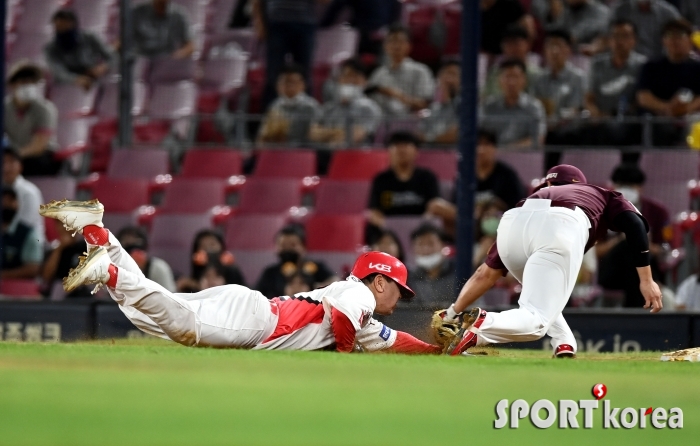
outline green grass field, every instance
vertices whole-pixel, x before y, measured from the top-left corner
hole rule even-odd
[[[547,445],[598,444],[693,444],[700,434],[700,363],[660,363],[658,352],[615,356],[600,354],[567,361],[550,359],[543,351],[502,351],[494,357],[414,357],[388,354],[344,355],[328,352],[267,352],[187,348],[160,341],[143,340],[65,344],[26,344],[0,343],[0,445],[420,445],[519,444]],[[684,428],[676,430],[634,429],[602,430],[602,409],[595,412],[595,429],[538,430],[523,420],[520,429],[492,429],[498,400],[524,398],[531,404],[538,399],[591,399],[590,388],[597,382],[606,383],[613,407],[681,407],[684,412]]]

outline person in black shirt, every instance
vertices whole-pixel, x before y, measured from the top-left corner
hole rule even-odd
[[[380,173],[373,180],[369,204],[370,214],[369,222],[378,227],[384,227],[386,216],[396,216],[421,215],[425,213],[429,202],[439,196],[439,186],[437,178],[431,171],[416,166],[419,142],[416,136],[409,132],[401,131],[391,134],[387,142],[391,163],[390,169]]]
[[[482,51],[492,54],[501,54],[501,38],[506,28],[510,25],[515,24],[519,24],[527,29],[528,33],[531,37],[535,35],[535,25],[534,20],[525,10],[519,0],[481,0],[481,47]]]
[[[508,165],[497,159],[496,135],[492,132],[484,129],[479,129],[477,139],[476,172],[477,182],[475,202],[477,207],[485,204],[496,198],[505,203],[508,209],[512,208],[522,199],[526,196],[524,187],[517,173]],[[456,189],[452,203],[443,199],[436,199],[431,202],[428,209],[428,213],[439,217],[443,220],[445,232],[449,235],[453,235],[453,230],[457,215],[456,200]]]
[[[255,288],[268,298],[272,298],[284,295],[288,280],[297,273],[312,277],[315,287],[322,287],[340,279],[322,262],[306,259],[306,235],[302,226],[292,224],[281,229],[276,236],[276,247],[279,260],[278,262],[265,268]]]
[[[55,230],[57,234],[57,244],[55,248],[48,253],[42,266],[40,275],[43,283],[41,290],[46,297],[56,297],[63,296],[62,289],[57,296],[53,295],[53,289],[59,285],[64,277],[68,276],[70,270],[78,265],[79,261],[79,257],[84,255],[85,249],[85,243],[81,235],[72,236],[72,234],[65,229],[60,221],[55,220]],[[65,295],[65,297],[91,297],[89,286],[81,286],[73,291]]]
[[[647,63],[641,68],[637,88],[637,101],[642,108],[658,116],[681,117],[700,111],[700,61],[692,57],[691,26],[683,20],[672,20],[665,25],[662,32],[665,51],[666,55],[661,58]],[[687,133],[675,124],[658,124],[654,126],[653,137],[654,145],[672,145],[681,142]]]

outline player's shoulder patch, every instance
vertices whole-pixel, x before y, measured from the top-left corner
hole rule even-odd
[[[392,331],[390,328],[385,325],[383,325],[379,335],[384,341],[388,341],[391,335]]]

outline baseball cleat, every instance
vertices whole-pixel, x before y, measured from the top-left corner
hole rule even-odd
[[[452,356],[456,356],[466,352],[470,348],[476,345],[477,341],[477,334],[469,330],[472,328],[479,328],[482,324],[486,316],[487,312],[477,307],[471,310],[465,317],[465,319],[461,329],[457,333],[454,339],[447,349],[445,353]]]
[[[85,226],[92,225],[103,227],[102,219],[104,212],[104,206],[96,199],[85,201],[70,201],[65,199],[58,201],[55,200],[40,206],[39,211],[40,215],[58,220],[63,224],[66,230],[73,233],[73,237],[78,232],[82,233],[82,230]]]
[[[110,279],[109,268],[111,264],[106,248],[102,247],[97,247],[92,249],[84,256],[79,256],[79,263],[76,267],[71,269],[68,276],[63,279],[63,287],[66,292],[70,292],[82,285],[90,285],[95,284],[97,285],[91,293],[94,294]]]
[[[553,358],[576,358],[576,355],[572,346],[568,344],[561,344],[555,348],[555,352],[554,350]]]

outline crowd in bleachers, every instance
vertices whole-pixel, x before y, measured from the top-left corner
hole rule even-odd
[[[3,188],[3,234],[6,248],[0,293],[42,294],[62,300],[60,280],[76,262],[84,244],[52,221],[44,222],[30,210],[51,199],[99,198],[107,210],[104,220],[148,277],[171,289],[190,292],[225,283],[246,284],[270,296],[322,285],[347,274],[357,253],[370,247],[401,256],[411,268],[409,283],[421,292],[409,305],[436,308],[449,303],[454,292],[457,154],[461,80],[459,53],[460,2],[445,0],[136,0],[130,13],[131,37],[122,42],[117,0],[9,0],[6,28],[8,33]],[[686,212],[678,223],[674,216],[691,208],[687,182],[698,177],[699,154],[682,147],[700,106],[700,65],[693,47],[694,27],[700,26],[700,8],[689,0],[482,0],[482,37],[478,71],[480,88],[474,264],[482,263],[502,214],[521,199],[549,166],[561,162],[578,165],[593,183],[617,188],[650,219],[656,279],[674,288],[694,270],[696,214]],[[626,274],[623,239],[612,236],[587,256],[572,303],[578,305],[640,304],[634,276]],[[121,49],[126,44],[134,57],[132,93],[133,148],[117,149]],[[487,305],[508,305],[517,293],[517,285],[507,278],[484,299]],[[589,148],[593,146],[635,147],[652,144],[665,150],[641,152]],[[694,309],[692,283],[685,281],[678,305]]]

